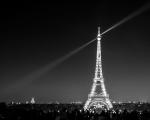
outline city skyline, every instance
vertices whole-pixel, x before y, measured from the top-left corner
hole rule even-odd
[[[10,100],[23,101],[30,100],[31,97],[35,97],[35,100],[47,102],[52,101],[68,102],[71,101],[86,101],[87,95],[90,91],[94,76],[96,55],[96,41],[92,43],[82,50],[58,66],[26,84],[27,76],[42,68],[52,62],[67,54],[71,51],[77,48],[96,37],[97,33],[97,27],[100,26],[102,32],[142,6],[147,2],[138,0],[133,3],[127,1],[115,3],[109,1],[94,3],[46,3],[42,2],[30,3],[20,3],[20,6],[11,7],[4,5],[7,9],[2,15],[1,24],[1,47],[0,90],[0,101],[12,101]],[[150,76],[149,72],[150,70],[150,47],[149,49],[150,41],[150,33],[149,35],[150,27],[150,15],[149,17],[150,9],[138,16],[102,36],[102,60],[103,72],[106,88],[112,100],[119,101],[139,100],[150,101],[149,89],[150,81]],[[24,83],[19,86],[16,83]]]

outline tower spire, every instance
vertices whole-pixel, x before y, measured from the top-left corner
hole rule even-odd
[[[105,87],[104,80],[102,72],[102,68],[101,53],[101,38],[100,27],[98,27],[97,42],[97,53],[96,60],[95,75],[93,81],[93,83],[91,91],[89,95],[88,94],[88,99],[85,104],[84,106],[84,110],[89,110],[97,108],[105,109],[109,109],[108,110],[112,108],[113,107],[109,99],[109,96],[106,91]]]
[[[100,40],[101,36],[100,31],[100,27],[98,27],[98,31],[97,40]]]

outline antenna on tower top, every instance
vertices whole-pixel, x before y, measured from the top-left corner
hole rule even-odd
[[[101,27],[98,27],[98,31],[97,40],[100,40],[101,39],[100,28]]]
[[[98,27],[98,34],[100,34],[100,27]]]

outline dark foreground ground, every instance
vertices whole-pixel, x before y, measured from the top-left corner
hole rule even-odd
[[[130,103],[114,104],[114,109],[110,111],[103,111],[100,113],[91,113],[87,111],[83,111],[83,104],[10,104],[0,103],[0,120],[150,120],[150,104],[148,103]]]

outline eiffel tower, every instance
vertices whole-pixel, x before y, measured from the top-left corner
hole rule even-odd
[[[112,103],[110,101],[109,96],[106,91],[105,87],[104,80],[102,72],[101,54],[101,40],[100,27],[98,27],[97,44],[97,50],[96,63],[95,76],[94,76],[92,88],[90,94],[88,95],[88,99],[85,104],[84,106],[84,110],[89,110],[91,111],[100,109],[101,110],[105,110],[103,109],[110,110],[112,107],[113,109]]]

